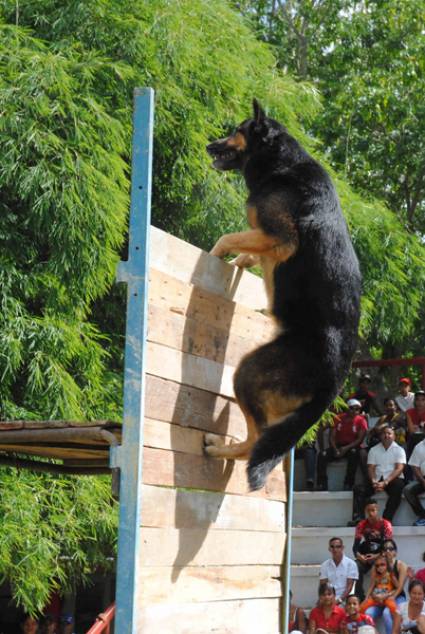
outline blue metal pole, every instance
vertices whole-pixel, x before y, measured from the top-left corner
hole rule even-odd
[[[145,380],[144,361],[146,345],[148,302],[149,244],[152,168],[154,92],[151,88],[135,89],[134,99],[131,196],[128,261],[119,263],[116,280],[127,283],[127,312],[124,381],[123,439],[121,445],[111,450],[111,468],[120,468],[120,497],[116,602],[117,607],[115,630],[118,634],[139,634],[137,602],[138,590],[137,572],[139,553],[139,540],[141,520],[141,509],[140,504],[142,479],[144,406]]]
[[[287,532],[286,551],[284,577],[284,596],[283,619],[282,630],[283,634],[287,634],[288,630],[290,605],[290,598],[289,594],[291,582],[291,558],[292,536],[293,508],[294,471],[295,450],[293,447],[289,454],[288,483],[287,516],[286,530]]]

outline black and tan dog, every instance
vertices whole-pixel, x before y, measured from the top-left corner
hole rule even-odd
[[[211,253],[219,257],[232,253],[239,254],[234,263],[243,268],[259,262],[263,269],[270,310],[280,329],[276,338],[243,358],[234,375],[234,392],[247,422],[247,441],[229,446],[216,446],[212,436],[205,436],[205,451],[210,456],[232,459],[248,459],[248,479],[251,490],[262,488],[269,472],[282,460],[283,456],[319,418],[337,395],[347,374],[356,345],[359,318],[361,281],[358,263],[334,187],[328,174],[278,122],[266,116],[255,99],[253,118],[244,121],[230,137],[208,144],[207,151],[214,158],[213,165],[217,170],[239,170],[243,173],[249,192],[247,214],[250,231],[225,235],[219,239]]]

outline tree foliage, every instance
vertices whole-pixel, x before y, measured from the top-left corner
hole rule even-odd
[[[323,139],[334,166],[345,173],[349,180],[367,196],[373,195],[386,201],[408,227],[423,234],[425,230],[424,104],[421,96],[425,86],[425,43],[423,35],[425,8],[422,0],[313,0],[244,0],[236,3],[239,9],[250,18],[260,37],[273,45],[280,63],[301,78],[316,82],[325,98],[325,106],[313,127],[315,133]]]
[[[66,0],[0,0],[0,224],[0,377],[1,416],[9,418],[120,418],[124,299],[123,291],[111,287],[119,254],[125,247],[129,184],[132,96],[133,87],[149,85],[156,90],[153,214],[155,224],[206,249],[223,233],[244,227],[244,188],[238,176],[218,174],[210,168],[204,145],[250,114],[252,96],[257,96],[319,160],[326,160],[313,136],[305,132],[300,122],[311,128],[322,114],[318,89],[279,71],[272,48],[259,40],[246,20],[224,0],[197,0],[87,0],[70,2]],[[0,501],[0,523],[8,532],[7,544],[0,553],[0,573],[13,579],[16,597],[28,608],[39,609],[51,584],[82,574],[113,549],[116,520],[107,489],[107,479],[56,478],[1,470],[0,480],[7,493]],[[394,215],[381,204],[353,193],[344,176],[334,174],[364,273],[363,333],[378,344],[412,332],[424,287],[423,247],[417,238],[403,230]]]

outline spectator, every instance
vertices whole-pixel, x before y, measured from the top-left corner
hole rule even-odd
[[[396,603],[394,599],[394,593],[398,585],[398,581],[389,569],[387,560],[384,555],[379,555],[375,561],[371,576],[370,586],[365,601],[361,604],[360,609],[371,616],[375,619],[382,615],[386,607],[390,612],[390,619],[384,619],[386,634],[391,634],[393,623],[393,616],[396,611]]]
[[[373,410],[378,416],[382,415],[382,412],[376,401],[376,394],[368,390],[371,383],[371,379],[370,375],[366,374],[362,374],[359,379],[357,390],[348,398],[358,400],[361,404],[361,408],[362,413],[369,415]]]
[[[425,440],[423,440],[414,447],[413,452],[409,460],[408,465],[413,469],[413,473],[416,479],[406,485],[403,491],[404,496],[411,507],[417,518],[414,523],[414,526],[425,526],[425,510],[418,496],[425,491]]]
[[[394,430],[387,426],[381,432],[381,442],[370,449],[367,460],[368,466],[368,475],[369,479],[365,486],[359,485],[355,486],[353,492],[353,521],[348,524],[353,525],[360,519],[364,504],[364,500],[369,496],[382,491],[387,492],[388,498],[382,517],[391,521],[400,504],[404,482],[403,470],[406,463],[406,455],[404,449],[394,442]]]
[[[410,409],[414,407],[414,393],[410,392],[411,385],[411,381],[408,377],[399,379],[399,393],[395,399],[397,406],[401,412],[405,413]]]
[[[404,415],[397,411],[396,403],[394,399],[389,397],[384,400],[384,415],[379,418],[375,426],[370,429],[368,433],[368,445],[370,448],[380,442],[380,433],[386,425],[393,427],[395,434],[395,440],[399,445],[404,445],[406,441],[406,424]]]
[[[413,451],[414,447],[422,440],[425,438],[425,391],[416,391],[414,398],[414,407],[406,411],[408,437],[407,448],[407,453],[409,457]]]
[[[341,630],[343,634],[356,634],[361,626],[370,626],[375,628],[375,624],[373,618],[366,614],[360,612],[360,600],[356,595],[352,595],[347,598],[346,609],[346,616],[343,621]]]
[[[332,537],[329,541],[329,550],[331,557],[322,563],[320,569],[320,584],[330,584],[335,588],[336,600],[337,604],[343,603],[351,593],[355,582],[358,578],[358,570],[355,562],[344,554],[344,547],[342,539],[338,537]]]
[[[315,634],[320,629],[324,630],[329,634],[339,634],[342,622],[345,617],[345,612],[343,608],[336,605],[336,597],[334,587],[329,584],[324,583],[319,585],[319,605],[311,610],[309,621],[308,630],[309,634]]]
[[[408,568],[407,564],[397,559],[397,547],[396,542],[392,539],[384,540],[383,551],[382,551],[387,560],[389,569],[393,574],[397,581],[397,587],[394,593],[394,598],[398,604],[406,601],[406,595],[404,589],[404,585],[406,581],[408,572]]]
[[[425,634],[425,593],[423,584],[420,580],[414,579],[410,581],[408,588],[409,601],[401,604],[398,608],[394,616],[394,620],[392,634],[399,634],[402,632],[409,632],[412,634]]]
[[[356,561],[359,573],[359,579],[356,585],[356,592],[362,600],[364,597],[363,578],[373,565],[375,560],[379,555],[382,550],[384,542],[392,538],[392,524],[386,519],[380,518],[378,508],[377,501],[372,498],[366,501],[365,508],[366,519],[360,521],[356,526],[355,537],[353,545],[353,551]]]
[[[37,634],[39,630],[38,626],[39,624],[37,619],[28,614],[25,614],[20,622],[20,629],[23,634]]]
[[[41,634],[59,634],[59,630],[58,628],[57,621],[53,616],[49,615],[43,618],[41,629]]]
[[[288,627],[288,632],[301,632],[302,634],[306,634],[307,626],[307,621],[306,616],[302,608],[298,607],[292,603],[292,591],[289,591],[290,599],[290,611]]]
[[[355,399],[349,399],[347,403],[349,410],[336,417],[335,423],[330,432],[330,447],[326,450],[319,453],[317,466],[318,488],[322,490],[328,490],[327,469],[328,462],[341,459],[347,457],[347,466],[344,484],[344,490],[352,490],[354,484],[356,472],[360,459],[361,444],[367,432],[367,422],[365,418],[360,415],[361,405],[359,401]]]
[[[423,568],[419,570],[414,574],[414,578],[420,580],[424,585],[425,588],[425,568]],[[425,551],[422,555],[422,559],[425,563]]]
[[[316,452],[315,448],[314,443],[307,443],[301,447],[296,449],[295,456],[296,459],[303,458],[306,478],[306,484],[307,490],[312,491],[314,490],[314,483],[316,467]]]

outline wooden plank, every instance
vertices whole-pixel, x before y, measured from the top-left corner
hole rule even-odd
[[[265,531],[283,533],[285,529],[285,505],[281,502],[259,498],[235,495],[224,495],[220,493],[202,491],[191,491],[143,485],[141,497],[143,527],[158,527],[193,528],[206,527],[212,530],[238,530]]]
[[[3,431],[0,436],[0,441],[4,444],[9,442],[14,443],[40,443],[41,446],[43,443],[69,443],[76,444],[109,445],[102,434],[102,429],[99,427],[66,427],[64,428],[30,428],[32,429],[25,428],[17,430],[7,431]]]
[[[98,449],[82,449],[77,447],[65,448],[57,446],[53,447],[42,447],[44,446],[35,447],[30,445],[18,444],[14,445],[10,444],[0,444],[0,450],[9,453],[15,453],[32,455],[37,456],[42,456],[51,458],[66,459],[100,459],[104,456],[108,456],[109,446],[102,447],[100,445]]]
[[[149,374],[208,391],[226,396],[233,397],[233,376],[235,368],[206,359],[179,351],[156,343],[148,342],[146,348],[147,353],[146,370]]]
[[[194,246],[151,226],[150,238],[151,242],[151,255],[150,266],[182,281],[199,287],[253,309],[262,309],[268,305],[262,279],[248,272],[240,269],[206,253]]]
[[[171,486],[204,490],[225,491],[229,493],[259,497],[265,497],[271,499],[285,501],[286,497],[285,475],[280,465],[275,468],[269,476],[265,487],[259,491],[249,493],[247,484],[246,471],[246,463],[242,461],[224,461],[183,453],[145,447],[143,454],[144,458],[143,479],[144,484]]]
[[[140,553],[139,565],[148,566],[221,566],[224,562],[227,566],[246,565],[279,565],[283,560],[286,537],[285,533],[252,531],[246,530],[240,531],[223,529],[219,531],[209,531],[208,527],[200,528],[158,528],[142,527],[140,535],[142,546]]]
[[[203,445],[204,432],[199,430],[181,427],[181,426],[145,418],[144,435],[144,445],[148,447],[171,450],[171,451],[182,452],[200,456],[204,456]],[[217,438],[224,441],[227,437],[218,435]]]
[[[261,341],[244,338],[234,334],[230,331],[225,331],[209,324],[206,321],[202,322],[171,313],[167,313],[162,309],[151,304],[149,310],[148,341],[161,344],[171,348],[197,356],[206,358],[219,363],[236,367],[239,363],[243,356],[256,349]]]
[[[246,436],[246,424],[245,419],[238,405],[231,399],[189,386],[183,385],[148,374],[145,404],[145,413],[149,418],[176,423],[182,426],[189,426],[211,432],[243,438]]]
[[[280,632],[281,599],[277,598],[268,598],[234,601],[218,601],[194,603],[162,604],[141,605],[141,625],[143,634],[150,634],[155,631],[164,634],[210,634],[214,632],[222,634],[274,634]]]
[[[259,341],[267,341],[272,337],[275,331],[274,321],[262,311],[241,305],[200,288],[159,271],[151,268],[149,280],[149,304],[161,309],[163,314],[174,313],[183,317],[208,324],[226,332],[230,331],[243,337]]]
[[[203,567],[189,566],[184,568],[170,567],[138,566],[140,593],[137,600],[139,606],[147,605],[153,603],[176,603],[250,599],[279,597],[281,593],[281,584],[279,580],[281,573],[281,566],[225,566]]]

